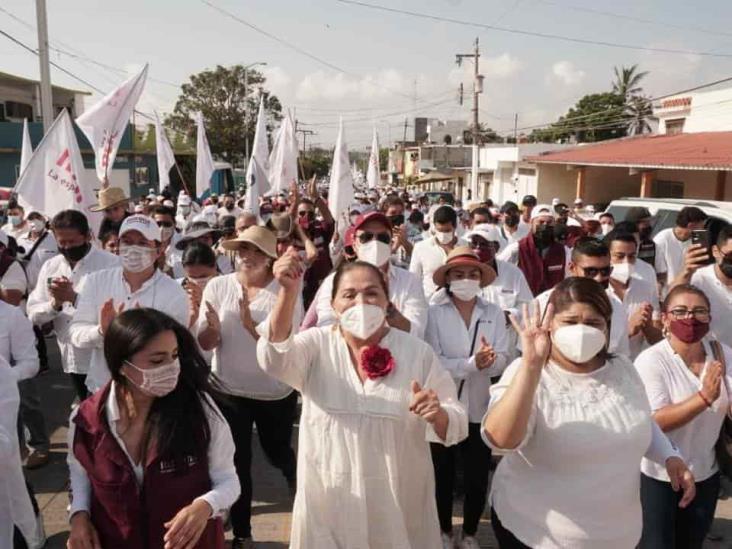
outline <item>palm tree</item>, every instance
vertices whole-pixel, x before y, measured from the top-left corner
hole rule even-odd
[[[647,119],[652,115],[652,105],[650,100],[646,97],[638,95],[629,98],[624,109],[624,113],[628,118],[627,135],[631,136],[644,134],[651,132],[651,127]]]
[[[613,91],[627,100],[631,97],[641,94],[642,90],[640,84],[644,77],[648,75],[647,71],[640,72],[636,71],[639,65],[635,64],[630,67],[614,67],[615,80],[613,83]]]

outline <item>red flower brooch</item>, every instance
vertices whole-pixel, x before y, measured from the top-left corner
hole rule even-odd
[[[374,345],[364,349],[361,354],[361,366],[366,375],[370,379],[377,379],[387,375],[395,368],[395,362],[393,357],[389,350],[378,345]]]

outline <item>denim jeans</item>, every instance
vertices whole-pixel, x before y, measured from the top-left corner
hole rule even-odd
[[[643,514],[643,529],[639,549],[701,549],[705,538],[712,524],[716,508],[720,484],[720,475],[717,473],[703,481],[696,483],[696,498],[684,509],[678,508],[681,492],[673,492],[670,482],[658,481],[641,473],[641,499]]]

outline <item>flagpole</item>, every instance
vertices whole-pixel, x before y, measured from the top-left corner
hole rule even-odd
[[[176,161],[174,164],[177,172],[186,191],[192,198],[193,199],[195,199],[195,196],[191,191]]]

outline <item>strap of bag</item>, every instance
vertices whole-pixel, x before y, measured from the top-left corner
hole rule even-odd
[[[473,333],[469,354],[468,357],[473,356],[474,348],[476,343],[478,330],[480,324],[482,320],[478,319],[475,326]],[[462,379],[459,386],[458,391],[458,401],[461,397],[462,393],[465,383],[465,379]]]
[[[23,261],[29,262],[30,260],[37,249],[49,233],[47,229],[36,241],[30,250],[23,257]]]

